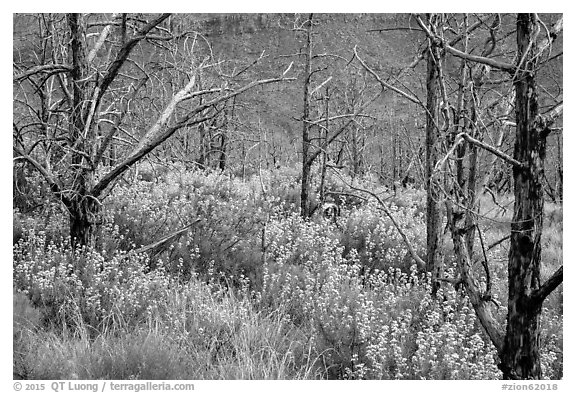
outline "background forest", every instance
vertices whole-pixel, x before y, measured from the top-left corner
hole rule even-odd
[[[15,379],[557,379],[563,378],[562,204],[563,198],[562,113],[563,109],[562,14],[13,14],[13,366]]]

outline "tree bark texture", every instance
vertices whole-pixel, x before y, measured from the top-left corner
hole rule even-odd
[[[70,118],[68,142],[73,148],[71,154],[71,171],[74,175],[70,191],[70,196],[65,204],[69,212],[70,234],[72,245],[76,247],[91,246],[95,245],[95,234],[99,211],[99,205],[89,197],[89,191],[93,185],[94,177],[92,165],[87,159],[87,154],[91,157],[90,150],[96,146],[89,146],[93,138],[91,125],[87,118],[89,113],[88,98],[92,89],[85,81],[89,70],[87,58],[85,37],[86,33],[83,19],[81,14],[72,13],[67,15],[71,37],[69,44],[72,64],[71,79],[71,88],[73,99],[73,104]]]
[[[439,139],[438,118],[439,108],[438,99],[439,95],[438,88],[438,68],[436,62],[440,60],[439,51],[438,46],[432,41],[430,41],[427,63],[427,101],[426,106],[427,110],[426,133],[426,179],[427,199],[426,203],[427,209],[427,269],[432,272],[432,292],[434,295],[440,286],[440,279],[443,275],[443,264],[440,246],[441,223],[440,206],[440,197],[438,189],[434,179],[434,171],[435,165],[439,158]]]
[[[538,114],[538,100],[535,78],[536,69],[538,64],[533,42],[538,22],[533,14],[519,14],[517,22],[518,68],[514,83],[516,94],[516,139],[514,149],[514,159],[526,164],[525,168],[513,167],[515,201],[513,218],[511,226],[511,236],[508,265],[508,312],[506,333],[500,367],[504,374],[504,379],[537,379],[541,378],[540,353],[540,325],[541,301],[533,299],[531,295],[540,287],[540,274],[542,219],[544,200],[542,181],[547,139],[535,128]]]

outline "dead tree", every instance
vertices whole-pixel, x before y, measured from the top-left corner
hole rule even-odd
[[[320,83],[313,85],[318,74],[331,69],[328,65],[322,64],[322,60],[329,58],[341,61],[350,61],[340,56],[328,53],[314,53],[313,27],[315,23],[314,14],[309,14],[307,19],[299,25],[295,25],[292,30],[306,34],[304,47],[299,56],[304,56],[303,107],[302,117],[298,120],[302,121],[302,170],[301,179],[300,212],[302,217],[309,218],[313,212],[311,204],[311,192],[310,187],[312,176],[312,167],[318,157],[327,152],[331,144],[338,139],[340,135],[351,127],[359,117],[369,117],[362,112],[381,95],[382,91],[362,102],[362,99],[349,113],[347,108],[332,116],[324,109],[317,110],[320,114],[318,118],[312,118],[313,104],[313,98],[333,81],[333,74],[322,78]],[[332,130],[327,129],[329,123]]]
[[[426,89],[427,98],[426,105],[426,185],[427,195],[426,202],[427,210],[426,218],[427,254],[427,270],[432,272],[432,293],[435,294],[440,285],[440,280],[443,276],[443,262],[441,250],[441,236],[442,220],[440,212],[441,199],[439,179],[434,177],[434,167],[440,156],[442,132],[438,125],[439,121],[439,89],[439,72],[443,59],[438,42],[433,39],[429,39],[428,43]],[[435,34],[440,16],[435,14],[427,15],[428,23],[427,28]]]
[[[311,126],[310,121],[310,86],[312,74],[312,38],[313,14],[309,14],[308,18],[303,27],[306,35],[305,42],[304,62],[305,66],[303,92],[302,136],[302,165],[301,188],[301,213],[302,217],[310,217],[311,211],[309,192],[311,176],[311,172],[312,162],[309,161],[309,153],[311,140],[310,133]]]
[[[508,155],[494,147],[464,132],[458,134],[447,156],[437,164],[437,169],[445,166],[448,158],[463,142],[489,152],[513,167],[515,203],[511,229],[508,263],[508,301],[507,322],[505,332],[496,322],[491,313],[492,296],[488,260],[485,261],[486,284],[484,289],[474,274],[472,267],[473,260],[466,245],[465,236],[468,230],[465,218],[470,207],[463,196],[449,190],[454,196],[446,201],[448,220],[459,268],[459,276],[456,281],[463,284],[480,322],[498,351],[500,359],[499,367],[505,379],[537,379],[541,377],[540,358],[540,319],[543,302],[550,293],[561,284],[563,277],[562,266],[543,283],[540,270],[541,260],[541,242],[544,199],[544,161],[546,154],[546,140],[553,124],[562,114],[563,104],[559,103],[546,113],[540,113],[536,80],[537,72],[551,45],[562,29],[562,17],[551,27],[546,27],[536,14],[519,14],[516,23],[517,62],[513,65],[499,59],[478,56],[450,47],[437,35],[428,30],[431,39],[437,39],[448,52],[469,62],[486,65],[509,73],[515,90],[516,131],[513,157]],[[545,26],[547,34],[543,39],[541,26]]]
[[[41,174],[55,196],[66,208],[69,214],[71,240],[75,246],[94,246],[101,215],[102,202],[122,174],[161,145],[179,130],[190,130],[216,116],[219,105],[257,86],[291,80],[285,73],[273,78],[258,80],[242,85],[219,78],[218,62],[209,56],[199,55],[200,37],[196,32],[174,34],[166,22],[171,16],[164,13],[147,21],[125,14],[114,14],[107,20],[102,15],[62,14],[53,15],[37,14],[38,38],[47,44],[25,49],[34,51],[34,56],[22,56],[14,61],[14,113],[13,142],[14,160],[24,160]],[[210,69],[213,76],[209,85],[199,88],[198,76]],[[108,169],[102,168],[103,156],[114,150],[115,165]],[[146,111],[135,113],[134,103],[145,100],[151,103]],[[143,59],[138,48],[153,54],[159,51],[160,55],[151,62]],[[144,123],[147,127],[143,135],[135,133]],[[126,147],[120,152],[115,142],[123,141]],[[110,125],[103,134],[98,125]],[[173,45],[171,50],[165,51],[166,45]],[[148,85],[151,91],[143,92]]]
[[[537,379],[541,377],[540,360],[540,318],[542,303],[546,298],[562,281],[562,267],[545,283],[541,284],[540,268],[541,258],[541,240],[544,200],[543,183],[547,136],[554,121],[561,113],[561,107],[557,107],[545,116],[539,113],[536,79],[536,74],[542,55],[534,40],[540,30],[541,22],[536,14],[519,14],[517,24],[518,63],[513,81],[516,92],[516,138],[514,148],[514,159],[524,164],[513,168],[515,205],[512,223],[508,268],[508,312],[506,332],[500,366],[506,379]]]

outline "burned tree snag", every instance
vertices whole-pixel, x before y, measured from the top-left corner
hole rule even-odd
[[[439,159],[440,131],[438,127],[439,101],[438,74],[438,66],[437,62],[441,61],[440,56],[440,50],[438,44],[435,40],[430,39],[427,61],[427,74],[426,85],[427,91],[426,114],[426,178],[427,200],[426,198],[427,212],[427,270],[432,272],[432,293],[436,293],[440,285],[440,279],[443,275],[443,264],[440,246],[441,223],[440,204],[440,195],[439,190],[434,178],[434,168]],[[433,14],[428,16],[431,30],[435,30],[433,24],[437,17]]]
[[[543,181],[546,150],[546,138],[540,123],[537,87],[535,78],[539,62],[538,48],[533,43],[539,29],[539,22],[535,14],[519,14],[517,21],[518,64],[513,81],[516,93],[516,139],[514,149],[514,159],[525,164],[524,167],[513,167],[515,201],[513,218],[511,226],[511,237],[508,261],[508,312],[506,332],[500,367],[505,379],[537,379],[541,378],[540,353],[540,317],[543,299],[532,296],[540,290],[541,239],[543,218],[544,196]]]

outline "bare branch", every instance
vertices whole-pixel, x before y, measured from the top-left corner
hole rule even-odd
[[[355,186],[346,182],[341,175],[340,172],[333,167],[330,167],[340,178],[348,187],[354,190],[358,191],[363,192],[372,196],[378,203],[381,209],[391,221],[394,226],[402,238],[411,256],[415,261],[419,269],[425,269],[426,265],[425,261],[417,254],[412,244],[388,208],[379,196],[373,192],[369,190]]]
[[[129,166],[136,162],[153,149],[161,142],[159,136],[164,130],[178,103],[182,101],[190,92],[196,83],[196,76],[194,75],[186,86],[172,97],[172,99],[161,114],[153,126],[152,126],[141,140],[135,150],[121,163],[110,172],[102,178],[92,191],[93,196],[98,197],[103,190],[119,175],[129,168]]]
[[[540,303],[544,301],[550,293],[556,289],[563,281],[563,266],[560,266],[556,271],[539,289],[532,293],[531,298],[534,301]]]
[[[541,56],[544,51],[553,43],[559,34],[563,29],[563,15],[561,15],[559,19],[555,22],[551,29],[548,32],[546,39],[541,40],[537,45],[535,50],[537,56]]]
[[[97,52],[99,51],[105,42],[115,21],[121,15],[115,12],[112,16],[111,21],[104,28],[101,32],[97,42],[89,53],[87,57],[87,63],[91,63],[95,57]]]
[[[456,139],[453,145],[444,157],[444,158],[437,162],[434,168],[434,172],[444,168],[446,162],[454,152],[457,148],[464,140],[464,138],[460,137],[461,138],[456,138]]]
[[[393,28],[389,28],[371,29],[366,31],[369,32],[377,32],[396,31],[404,31],[417,32],[422,33],[423,31],[419,29],[411,27],[395,27]]]
[[[351,114],[347,114],[337,115],[331,116],[326,119],[325,117],[315,120],[303,120],[310,124],[320,126],[325,122],[328,120],[329,121],[352,117],[357,117],[374,118],[373,116],[366,114],[357,113],[353,113]],[[299,120],[301,119],[296,119]]]
[[[491,278],[486,250],[483,239],[482,232],[478,224],[475,224],[480,242],[483,254],[482,264],[484,268],[486,277],[486,290],[485,292],[487,296],[491,296],[491,286],[492,288]]]
[[[175,110],[178,103],[189,97],[190,93],[195,84],[195,77],[193,77],[185,87],[175,95],[159,117],[154,125],[150,128],[134,150],[120,163],[101,179],[93,188],[91,194],[98,198],[111,183],[131,166],[137,162],[174,134],[178,129],[200,123],[212,117],[200,118],[194,118],[199,114],[206,109],[232,98],[252,88],[260,85],[278,82],[295,80],[295,78],[285,78],[285,77],[261,80],[254,81],[231,93],[216,98],[212,100],[199,105],[188,113],[184,118],[172,126],[167,127],[167,123]]]
[[[31,68],[13,77],[13,82],[19,82],[28,78],[36,74],[43,73],[43,74],[52,75],[65,72],[71,72],[73,68],[71,66],[62,64],[48,64],[44,65],[39,65]]]
[[[516,167],[523,169],[526,169],[526,164],[520,162],[499,150],[485,143],[478,140],[463,132],[457,135],[455,144],[460,143],[459,138],[466,140],[466,141],[484,149],[490,152],[500,158]],[[453,151],[453,149],[450,150]]]
[[[353,113],[346,116],[350,118],[344,125],[337,130],[327,139],[322,143],[322,145],[308,156],[307,165],[311,165],[318,156],[322,151],[326,151],[327,147],[334,141],[347,129],[349,125],[355,122],[356,117],[361,116],[363,111],[370,105],[385,91],[383,89],[373,96],[356,111]]]
[[[295,78],[278,77],[280,78],[274,78],[254,81],[242,87],[241,88],[226,95],[218,97],[212,100],[205,102],[197,107],[192,111],[188,115],[178,122],[178,128],[181,128],[187,125],[188,122],[197,114],[208,108],[212,107],[222,102],[237,96],[254,87],[261,85],[280,82],[293,81],[297,79]],[[189,94],[186,98],[190,98]]]
[[[458,228],[454,219],[454,211],[451,203],[447,200],[446,205],[449,222],[455,253],[458,259],[459,270],[463,284],[480,323],[486,332],[499,353],[503,350],[504,344],[504,334],[499,328],[499,324],[494,317],[490,308],[490,297],[482,293],[479,283],[473,275],[472,263],[464,240],[462,228]]]
[[[293,65],[294,62],[292,61],[283,73],[282,76],[285,76],[289,71]]]
[[[330,76],[327,79],[319,85],[310,92],[309,95],[312,96],[326,84],[331,81],[331,79],[334,77]]]
[[[355,45],[354,50],[355,56],[359,61],[364,68],[368,72],[380,83],[383,88],[392,90],[408,100],[421,106],[425,108],[424,104],[416,97],[409,94],[389,84],[381,79],[378,74],[369,67],[359,56],[357,52],[357,48]]]
[[[483,25],[486,21],[481,19],[469,27],[464,34],[459,35],[449,42],[449,46],[454,46],[467,36],[466,35],[471,33],[478,28]],[[396,78],[400,78],[405,73],[409,70],[415,68],[421,60],[423,60],[426,55],[428,48],[426,48],[420,52],[407,67],[403,68],[396,76]]]
[[[510,73],[514,72],[516,68],[514,65],[486,57],[478,56],[462,52],[457,49],[452,47],[447,44],[443,44],[443,46],[448,52],[457,57],[470,61],[487,65],[491,67],[505,71]]]
[[[25,153],[19,148],[17,146],[13,146],[13,149],[18,155],[12,159],[15,161],[20,160],[24,160],[30,163],[44,178],[50,187],[53,193],[60,196],[65,205],[68,203],[68,199],[62,194],[62,187],[61,185],[50,171],[32,157]]]
[[[253,60],[253,62],[244,67],[244,68],[233,75],[230,76],[230,78],[235,78],[242,74],[255,65],[262,59],[268,55],[265,56],[265,50],[263,50],[259,57]]]
[[[563,113],[563,102],[560,102],[549,111],[542,115],[538,115],[535,120],[535,124],[534,125],[537,131],[540,135],[540,137],[544,138],[549,135],[552,131],[551,127],[554,123],[558,117],[560,117]]]
[[[510,239],[511,235],[508,235],[504,237],[503,238],[498,240],[487,247],[487,251],[489,251],[500,244],[509,239]]]
[[[439,44],[443,48],[454,56],[470,61],[483,64],[512,73],[517,69],[514,65],[496,60],[488,57],[478,56],[463,52],[457,49],[446,43],[439,37],[435,35],[429,30],[425,24],[417,14],[416,19],[423,31],[425,31],[429,38]]]
[[[112,140],[120,126],[120,125],[127,113],[129,106],[130,101],[135,97],[138,92],[140,88],[144,86],[148,80],[148,75],[140,80],[138,84],[132,89],[131,97],[124,100],[120,113],[117,117],[116,121],[112,123],[112,127],[102,142],[99,150],[95,153],[93,161],[95,166],[99,164],[106,150],[109,146]]]
[[[150,22],[140,30],[136,34],[132,39],[125,43],[118,53],[114,61],[110,65],[100,84],[100,91],[97,98],[98,103],[105,93],[112,82],[116,77],[120,69],[127,59],[131,52],[138,42],[145,38],[150,31],[170,16],[171,15],[165,13]]]

